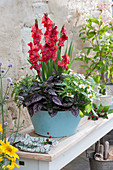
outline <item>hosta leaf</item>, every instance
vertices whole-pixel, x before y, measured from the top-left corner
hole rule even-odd
[[[55,97],[52,98],[52,100],[55,104],[59,105],[63,105],[62,104],[59,98],[55,96]]]

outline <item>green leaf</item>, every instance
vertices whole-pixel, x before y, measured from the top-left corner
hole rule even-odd
[[[90,31],[92,32],[88,32],[87,35],[88,39],[92,38],[96,33],[95,31]]]
[[[92,17],[91,22],[93,22],[99,25],[99,21],[95,18],[93,18]]]
[[[84,115],[82,111],[80,109],[80,117],[84,117]]]
[[[92,108],[90,104],[89,103],[86,107],[86,111],[89,113],[90,112]]]

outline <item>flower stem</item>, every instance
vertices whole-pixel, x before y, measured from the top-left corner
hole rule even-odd
[[[12,146],[14,144],[17,136],[18,131],[20,126],[19,127],[20,119],[21,107],[19,107],[19,116],[18,120],[17,129],[15,133],[14,140]]]

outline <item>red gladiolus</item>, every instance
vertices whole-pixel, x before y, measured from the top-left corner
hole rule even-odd
[[[70,58],[66,53],[65,55],[61,57],[63,58],[62,61],[58,61],[57,65],[61,67],[65,67],[63,68],[68,69],[67,63],[68,65],[70,62]]]
[[[67,34],[66,31],[66,30],[63,25],[62,30],[62,35],[59,39],[59,41],[58,45],[60,46],[64,46],[64,43],[68,38],[66,34]]]
[[[45,37],[45,41],[49,46],[53,46],[58,40],[58,37],[57,36],[59,32],[55,29],[57,29],[57,26],[55,26],[55,27],[50,30],[52,31],[46,30],[46,31],[44,35]]]
[[[51,29],[51,28],[53,24],[53,23],[47,15],[46,13],[45,13],[42,19],[42,23],[44,23],[44,27],[48,28],[46,29]]]
[[[37,72],[39,76],[40,74],[40,72],[41,64],[36,63],[39,61],[39,56],[38,52],[41,48],[42,47],[41,44],[38,46],[37,45],[33,46],[32,42],[31,42],[27,45],[30,46],[30,50],[28,51],[29,55],[29,61],[34,65],[29,68],[32,69],[34,68]]]
[[[32,31],[31,29],[33,40],[34,45],[35,45],[41,41],[41,35],[43,35],[42,31],[40,31],[42,30],[38,28],[38,25],[36,20],[35,19],[35,23],[32,27]]]
[[[41,61],[45,61],[43,62],[49,63],[47,62],[51,59],[50,58],[53,60],[54,63],[56,60],[56,56],[57,58],[56,52],[58,49],[58,47],[54,45],[55,46],[50,46],[47,44],[45,44],[42,48],[41,52],[42,56],[40,60]]]

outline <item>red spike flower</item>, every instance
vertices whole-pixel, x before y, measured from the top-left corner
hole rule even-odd
[[[58,45],[60,46],[64,46],[64,42],[68,39],[66,30],[63,25],[61,33],[63,35],[59,38],[59,42]]]
[[[61,67],[65,67],[63,68],[68,69],[67,63],[68,65],[70,62],[70,58],[66,53],[65,55],[61,57],[63,58],[62,61],[58,61],[57,65]]]

